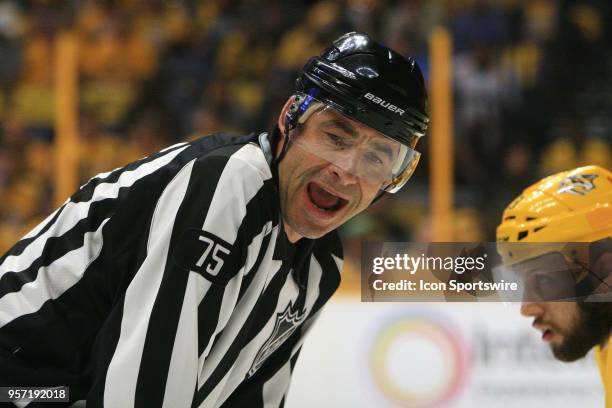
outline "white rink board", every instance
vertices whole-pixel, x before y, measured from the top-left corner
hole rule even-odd
[[[555,361],[546,344],[541,341],[539,332],[531,328],[531,320],[520,316],[518,304],[505,305],[500,303],[361,303],[358,299],[340,298],[331,300],[307,337],[295,370],[286,405],[291,408],[334,407],[406,407],[410,408],[457,407],[518,407],[522,408],[559,407],[603,407],[603,389],[592,353],[578,362],[569,364]]]

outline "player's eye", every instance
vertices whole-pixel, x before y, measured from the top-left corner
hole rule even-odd
[[[327,139],[330,144],[337,148],[343,148],[350,147],[349,139],[345,137],[332,133],[326,132]]]
[[[534,278],[533,283],[534,289],[536,293],[540,294],[543,298],[548,299],[557,299],[562,296],[558,293],[561,288],[559,287],[558,283],[555,279],[555,277],[548,274],[537,274]]]
[[[381,166],[385,163],[383,161],[376,153],[372,152],[367,152],[365,156],[366,160],[372,165],[377,166]]]

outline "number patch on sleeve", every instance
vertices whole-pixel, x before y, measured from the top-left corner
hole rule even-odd
[[[182,234],[173,251],[173,256],[175,263],[182,267],[200,274],[214,283],[219,284],[226,284],[236,271],[223,272],[220,276],[223,267],[227,264],[232,246],[220,238],[206,231],[195,229],[189,229]]]
[[[208,236],[200,235],[199,240],[205,243],[205,248],[202,254],[196,263],[196,267],[200,268],[204,267],[207,272],[215,277],[223,265],[225,256],[231,251],[220,243],[216,242]]]

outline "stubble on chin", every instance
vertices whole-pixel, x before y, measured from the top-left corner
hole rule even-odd
[[[586,302],[582,303],[578,303],[578,320],[572,329],[565,332],[563,342],[557,346],[550,346],[554,355],[558,360],[566,362],[572,362],[584,357],[593,347],[604,344],[608,341],[612,327],[612,305],[604,302]]]

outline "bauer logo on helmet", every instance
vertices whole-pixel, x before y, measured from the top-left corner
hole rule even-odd
[[[381,98],[374,95],[370,93],[366,93],[364,96],[368,99],[377,104],[391,111],[400,114],[398,115],[402,115],[406,112],[405,111],[398,107],[397,107],[389,102],[386,101]]]

